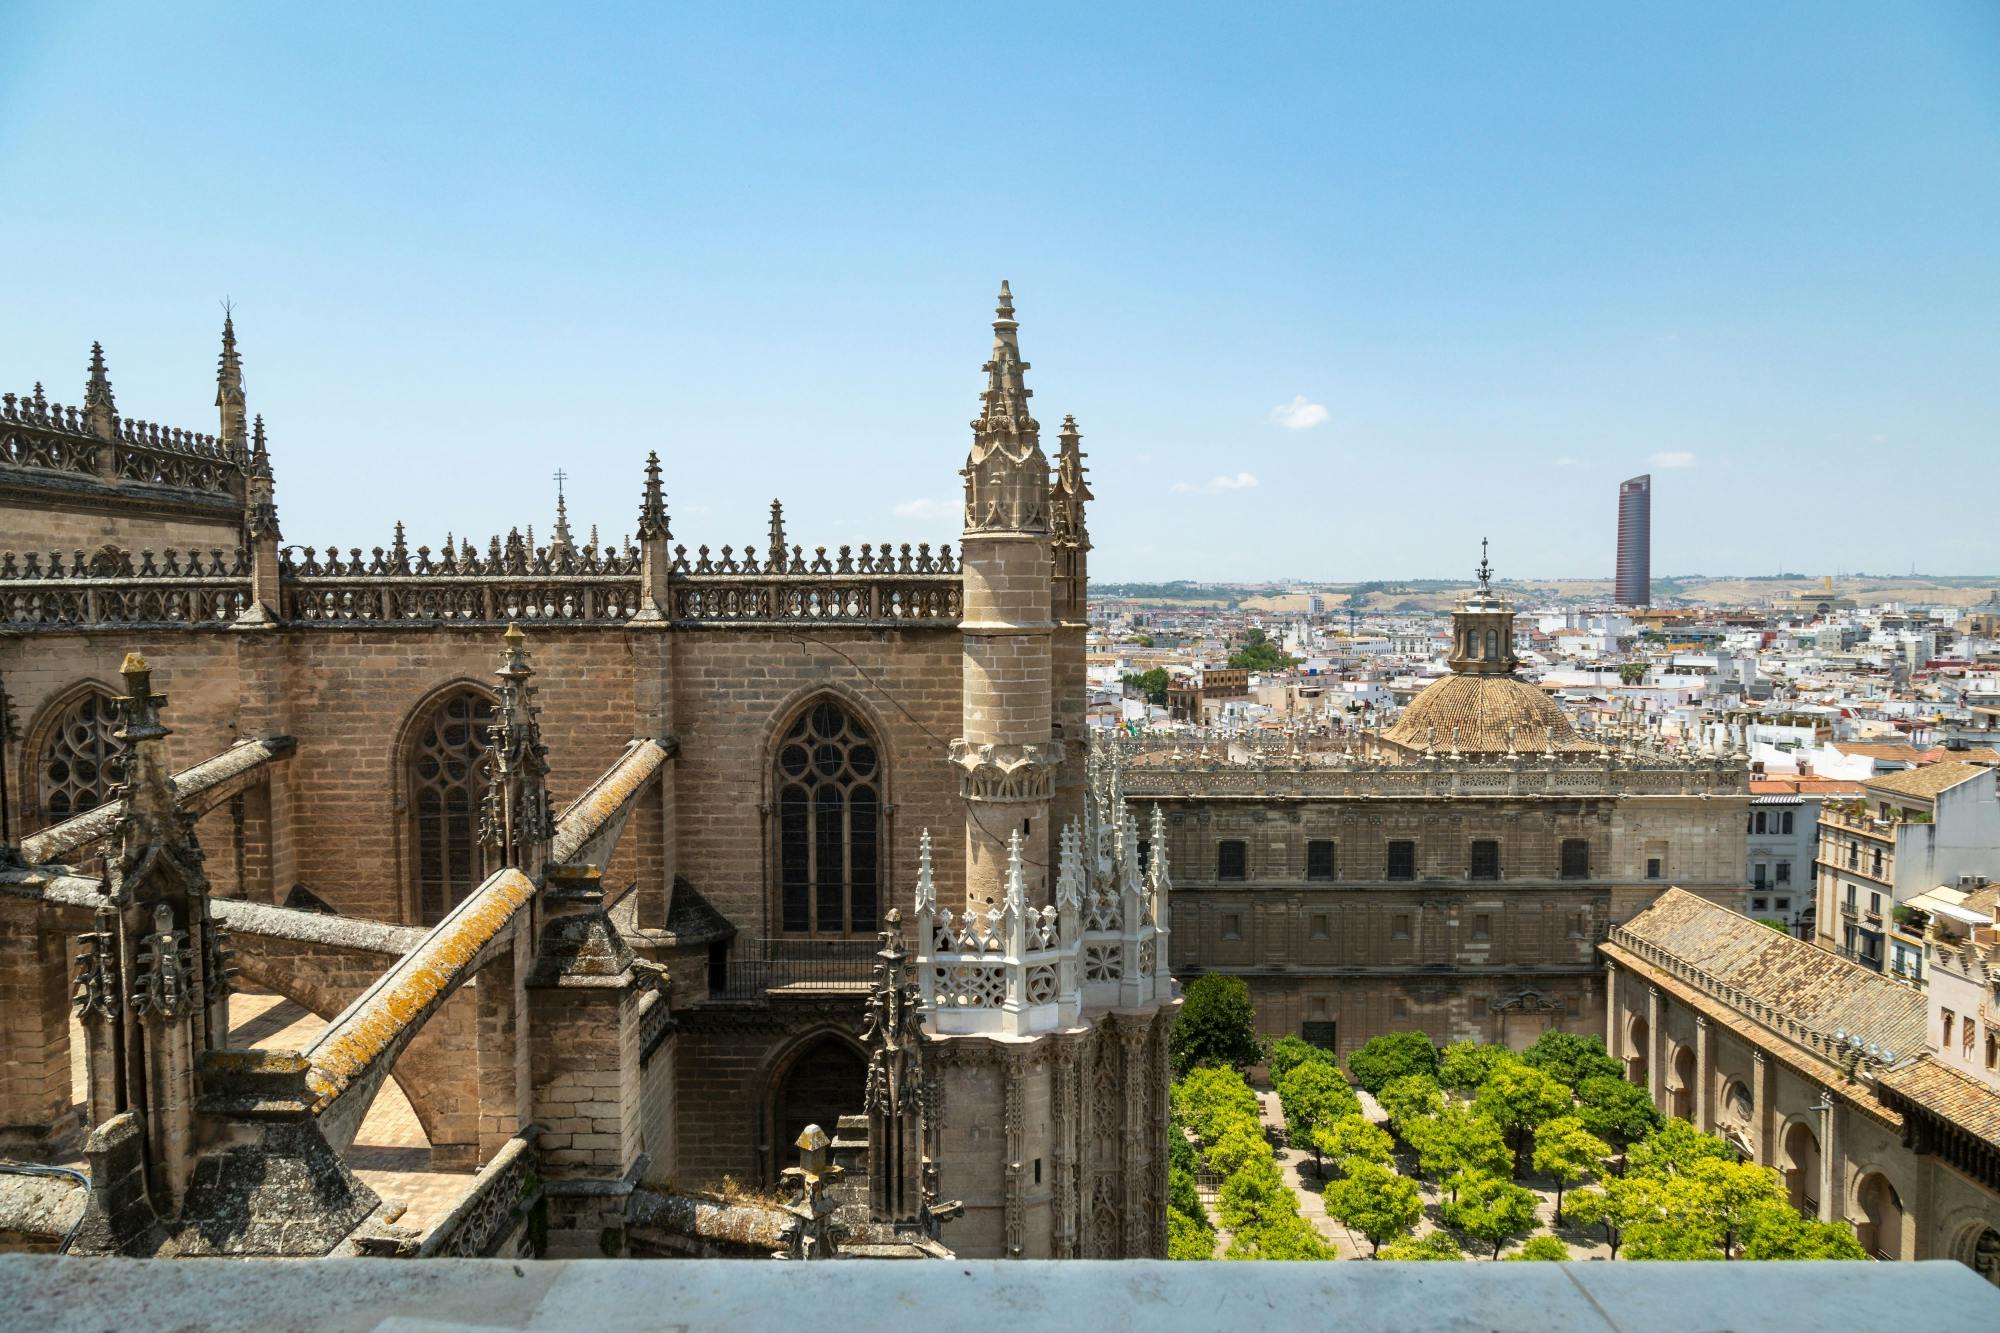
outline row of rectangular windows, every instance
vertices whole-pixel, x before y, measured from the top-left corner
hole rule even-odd
[[[1236,941],[1242,938],[1244,917],[1241,913],[1230,912],[1220,915],[1218,934],[1222,941]],[[1397,941],[1409,940],[1412,936],[1412,913],[1394,913],[1389,919],[1389,939]],[[1308,938],[1312,942],[1329,941],[1332,937],[1331,917],[1323,912],[1310,916]],[[1492,936],[1491,914],[1479,913],[1471,916],[1467,933],[1469,939],[1477,941],[1490,940]],[[1567,929],[1570,938],[1584,938],[1587,927],[1585,913],[1578,912],[1569,914]]]
[[[1471,880],[1497,880],[1501,878],[1501,849],[1499,841],[1482,839],[1470,843],[1467,876]],[[1385,847],[1384,878],[1392,881],[1417,879],[1417,846],[1414,840],[1390,840]],[[1309,881],[1331,881],[1337,878],[1336,843],[1330,840],[1313,840],[1306,843],[1305,878]],[[1217,842],[1216,879],[1220,881],[1242,881],[1247,879],[1247,842],[1233,839]],[[1590,878],[1589,842],[1585,839],[1566,839],[1561,844],[1557,877],[1577,881]],[[1648,859],[1648,878],[1660,878],[1663,868],[1660,858]]]

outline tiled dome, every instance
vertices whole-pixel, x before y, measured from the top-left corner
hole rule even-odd
[[[1503,754],[1509,750],[1509,729],[1513,729],[1512,747],[1523,754],[1592,752],[1602,748],[1582,738],[1558,704],[1539,689],[1509,675],[1452,674],[1435,681],[1418,694],[1392,728],[1381,734],[1386,743],[1417,752],[1430,747],[1441,753]]]

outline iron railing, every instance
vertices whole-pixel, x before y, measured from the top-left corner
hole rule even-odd
[[[861,992],[871,983],[878,942],[874,939],[821,939],[802,937],[737,939],[725,957],[709,969],[709,998],[739,1000],[765,998],[774,992]]]

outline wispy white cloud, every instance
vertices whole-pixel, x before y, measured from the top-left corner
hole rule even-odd
[[[1309,401],[1304,395],[1296,395],[1289,403],[1280,405],[1271,409],[1271,418],[1277,424],[1288,429],[1298,430],[1311,428],[1325,423],[1330,417],[1325,405]]]
[[[895,504],[892,511],[896,516],[910,518],[937,518],[951,516],[958,508],[950,501],[926,497],[921,497]]]
[[[1555,459],[1555,465],[1561,467],[1567,467],[1580,466],[1582,461],[1577,458],[1569,456],[1565,456]]]
[[[1213,493],[1258,488],[1259,480],[1255,475],[1247,471],[1241,471],[1231,476],[1216,476],[1202,486],[1183,481],[1174,483],[1170,488],[1172,494],[1185,494],[1204,491]]]
[[[1664,469],[1687,468],[1695,465],[1695,454],[1687,451],[1668,451],[1655,453],[1648,460],[1652,467]]]

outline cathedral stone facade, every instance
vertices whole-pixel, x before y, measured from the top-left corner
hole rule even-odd
[[[371,548],[288,544],[280,531],[275,449],[247,405],[234,320],[225,321],[212,437],[121,417],[102,350],[93,347],[81,409],[51,403],[41,387],[0,400],[0,684],[6,708],[2,844],[18,844],[24,866],[0,893],[0,994],[6,1005],[0,1134],[12,1150],[56,1154],[99,1120],[71,1091],[67,1001],[96,858],[130,811],[123,659],[140,652],[173,698],[170,731],[156,742],[204,864],[203,898],[231,923],[240,978],[296,1001],[334,1026],[408,981],[423,997],[353,1077],[398,1080],[426,1130],[434,1167],[494,1170],[533,1121],[540,1178],[571,1181],[550,1245],[605,1246],[624,1223],[605,1201],[661,1181],[777,1183],[809,1123],[831,1128],[871,1098],[863,1018],[880,940],[896,921],[919,922],[913,951],[930,1008],[927,1068],[936,1092],[929,1185],[963,1205],[944,1242],[969,1255],[1112,1257],[1164,1253],[1166,887],[1131,878],[1122,824],[1089,788],[1083,679],[1088,491],[1077,423],[1066,418],[1052,464],[1030,413],[1011,295],[1004,284],[969,458],[962,545],[807,547],[792,541],[779,503],[756,543],[690,547],[675,538],[659,459],[646,460],[633,540],[578,535],[560,506],[545,543],[524,531],[423,545],[403,526]],[[503,855],[493,792],[527,767],[548,793],[541,851]],[[461,966],[429,991],[405,975],[425,951],[457,947]],[[1065,829],[1077,846],[1067,888],[1053,874]],[[510,624],[527,636],[509,644],[497,687],[488,667]],[[534,891],[500,890],[499,866],[520,867]],[[366,1109],[344,1082],[320,1101]]]
[[[1380,1033],[1419,1028],[1441,1042],[1461,1038],[1523,1046],[1545,1029],[1601,1032],[1606,1004],[1597,944],[1673,884],[1723,903],[1742,891],[1748,783],[1742,757],[1660,749],[1642,729],[1596,741],[1579,735],[1555,701],[1515,675],[1512,607],[1492,592],[1483,562],[1478,585],[1456,612],[1452,673],[1424,688],[1393,726],[1346,749],[1304,750],[1266,743],[1153,743],[1132,753],[1123,786],[1136,810],[1163,812],[1163,844],[1175,868],[1173,968],[1178,978],[1213,971],[1245,977],[1266,1035],[1297,1035],[1345,1054]]]

